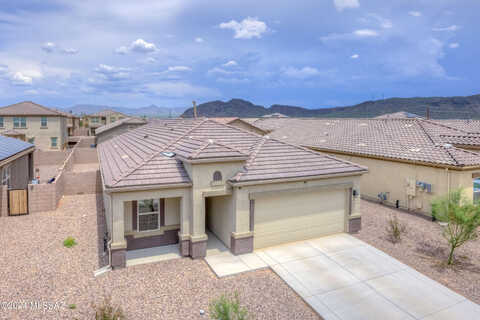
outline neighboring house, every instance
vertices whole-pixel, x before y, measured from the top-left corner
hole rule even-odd
[[[26,190],[29,182],[33,179],[33,153],[35,149],[35,145],[17,139],[3,136],[0,136],[0,177],[1,181],[0,194],[0,216],[4,216],[8,215],[8,196],[9,190],[19,189]]]
[[[0,108],[0,134],[18,138],[22,140],[30,142],[40,149],[49,150],[51,149],[56,150],[65,148],[67,144],[67,118],[64,113],[56,110],[45,107],[30,101],[26,101]]]
[[[70,112],[66,112],[58,110],[55,110],[63,114],[67,119],[67,133],[69,137],[71,136],[75,136],[77,131],[80,127],[80,118],[74,114]]]
[[[114,111],[115,110],[106,109],[90,115],[84,116],[84,122],[85,120],[84,126],[88,126],[90,129],[90,135],[95,135],[95,129],[100,127],[128,117],[128,116],[120,112]]]
[[[247,253],[259,248],[341,232],[354,232],[360,228],[359,191],[359,177],[366,172],[366,168],[353,163],[229,126],[207,119],[176,119],[172,120],[158,120],[113,138],[99,145],[98,150],[104,194],[104,201],[112,266],[121,267],[126,265],[126,251],[131,250],[178,243],[181,255],[196,258],[205,257],[209,230],[214,234],[235,254]]]
[[[97,144],[104,142],[127,131],[132,130],[138,127],[146,124],[148,122],[145,120],[140,118],[136,118],[132,117],[133,118],[125,118],[103,126],[95,129],[96,140]]]
[[[256,134],[263,135],[267,134],[267,131],[265,131],[253,125],[249,122],[244,120],[237,117],[225,117],[223,118],[209,118],[211,119],[220,123],[221,123],[237,127]]]
[[[272,137],[333,155],[369,167],[369,173],[364,175],[361,180],[362,196],[369,199],[378,200],[387,204],[431,215],[431,202],[435,197],[445,195],[454,189],[463,188],[469,198],[473,200],[475,192],[474,181],[480,177],[480,152],[471,150],[480,149],[480,134],[465,131],[433,121],[420,119],[292,119],[287,123],[282,123],[270,133]],[[269,128],[275,127],[270,123]]]

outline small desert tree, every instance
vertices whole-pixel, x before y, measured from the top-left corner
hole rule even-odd
[[[244,320],[248,319],[248,313],[245,307],[240,306],[239,297],[236,291],[232,298],[232,296],[221,295],[218,299],[214,300],[210,303],[210,315],[211,319],[220,320]]]
[[[480,225],[480,204],[471,202],[465,197],[462,189],[452,191],[449,195],[437,199],[432,202],[432,212],[434,217],[438,220],[448,224],[444,227],[443,234],[450,247],[450,251],[447,263],[449,265],[453,263],[454,250],[469,241],[478,238],[477,229]]]

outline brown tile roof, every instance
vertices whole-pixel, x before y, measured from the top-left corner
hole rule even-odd
[[[100,145],[98,149],[104,183],[109,187],[117,187],[187,183],[191,182],[180,159],[216,159],[238,157],[242,159],[248,158],[241,172],[232,178],[231,182],[240,182],[288,178],[312,177],[330,174],[351,173],[358,173],[365,172],[365,168],[355,164],[273,139],[248,132],[241,129],[206,119],[189,120],[185,119],[166,119],[153,122],[118,136]],[[179,157],[170,157],[165,152],[175,152]]]
[[[320,150],[395,159],[400,160],[422,162],[426,164],[460,167],[480,166],[480,154],[460,149],[450,145],[455,139],[447,137],[458,137],[466,132],[432,121],[419,119],[290,119],[290,122],[276,123],[277,128],[269,135],[281,140]],[[475,140],[480,146],[480,139],[476,141],[474,135],[468,135],[470,140]]]
[[[453,128],[469,133],[475,133],[480,134],[480,120],[468,120],[454,119],[451,119],[447,120],[433,120],[434,122]]]
[[[240,119],[237,117],[217,117],[213,118],[208,118],[210,119],[223,124],[228,124],[235,120]]]
[[[148,122],[145,120],[140,118],[128,117],[130,118],[126,118],[119,120],[115,121],[106,125],[104,125],[96,129],[95,132],[96,135],[110,130],[125,124],[131,124],[140,125],[145,124]]]
[[[30,101],[21,102],[0,108],[0,116],[66,116],[62,112],[40,105]]]

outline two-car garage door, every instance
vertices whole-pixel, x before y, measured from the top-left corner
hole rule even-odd
[[[269,194],[264,196],[259,196],[255,198],[254,210],[254,248],[257,249],[289,242],[304,240],[345,231],[345,217],[346,195],[345,189],[341,189],[331,190],[325,189],[321,191]]]

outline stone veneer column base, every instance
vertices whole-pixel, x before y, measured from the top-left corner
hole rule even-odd
[[[180,254],[182,257],[186,257],[190,255],[190,240],[186,239],[187,240],[180,240],[179,243],[179,248]]]
[[[360,231],[361,229],[361,217],[357,217],[349,219],[348,228],[348,233],[356,233]]]
[[[249,253],[253,252],[253,235],[245,237],[237,238],[235,238],[232,234],[231,239],[231,249],[230,247],[231,252],[235,255]]]
[[[126,248],[122,248],[124,249],[111,249],[111,264],[112,268],[122,268],[126,267]]]
[[[192,258],[193,259],[204,258],[206,255],[207,244],[207,240],[201,240],[194,242],[190,241],[190,255]]]

